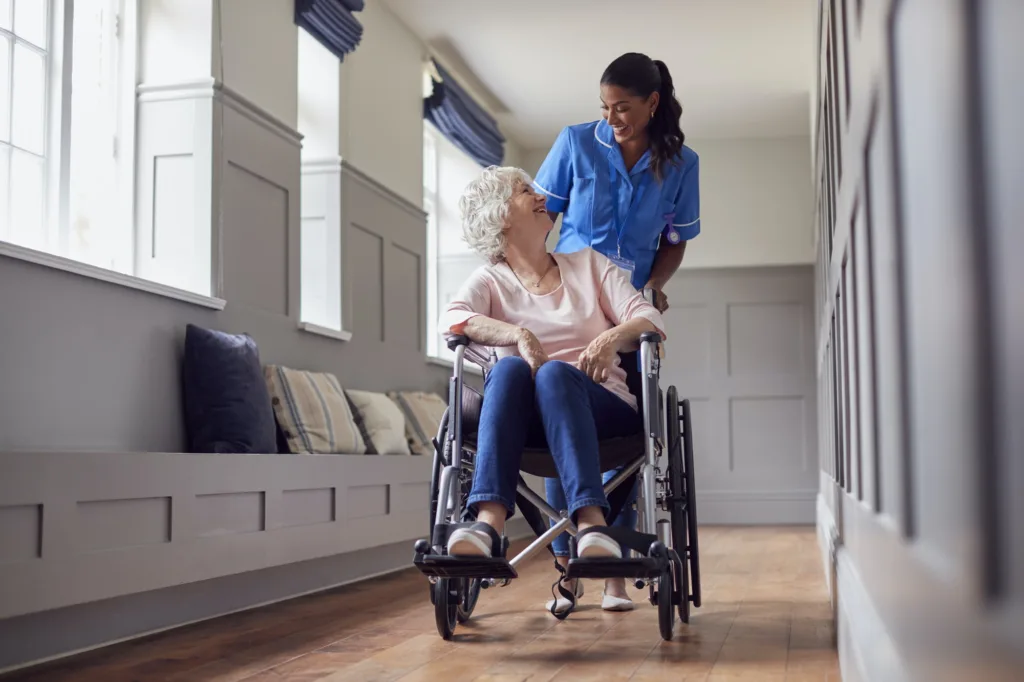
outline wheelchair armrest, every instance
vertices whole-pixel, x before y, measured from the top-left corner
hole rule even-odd
[[[641,335],[640,340],[640,344],[647,343],[653,343],[657,345],[662,342],[662,338],[659,332],[652,331],[650,332],[645,332]]]
[[[465,335],[451,335],[446,337],[446,343],[449,349],[454,352],[457,348],[461,347],[465,348],[463,359],[467,360],[486,372],[496,363],[496,357],[492,348],[489,356],[481,351],[481,346],[474,346],[473,342]]]
[[[463,335],[452,335],[447,337],[446,342],[449,350],[453,351],[460,346],[469,346],[471,342],[467,336]]]

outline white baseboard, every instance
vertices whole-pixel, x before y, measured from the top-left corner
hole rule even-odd
[[[901,661],[896,644],[878,613],[849,554],[841,546],[837,552],[836,571],[838,590],[838,647],[842,678],[846,682],[906,682],[910,679]]]
[[[698,490],[697,497],[697,522],[702,525],[812,525],[815,521],[815,491],[811,490],[781,491],[777,492],[735,491],[710,491],[702,492]]]
[[[817,529],[825,576],[836,619],[837,645],[843,682],[904,682],[909,679],[902,667],[895,643],[874,606],[848,551],[843,547],[834,516],[824,497],[820,493],[817,498]]]
[[[835,518],[823,496],[819,493],[816,500],[817,536],[822,558],[822,564],[827,588],[835,606],[834,573],[835,542],[839,536]]]

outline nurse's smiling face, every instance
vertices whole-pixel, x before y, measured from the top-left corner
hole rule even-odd
[[[656,92],[647,97],[638,96],[628,89],[609,84],[602,84],[600,97],[602,114],[609,126],[611,126],[616,140],[620,145],[627,142],[646,139],[646,129],[652,117],[652,113],[657,106],[659,96]]]

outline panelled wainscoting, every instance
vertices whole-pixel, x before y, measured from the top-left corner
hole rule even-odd
[[[821,456],[819,531],[837,617],[843,679],[852,682],[1019,680],[1024,673],[1024,584],[1022,580],[1021,447],[1021,314],[1022,269],[1009,254],[1021,254],[1021,165],[1024,138],[1019,123],[1024,87],[1010,66],[1021,64],[1024,6],[1012,0],[825,0],[819,3],[819,68],[816,115],[817,247],[816,353]]]
[[[690,399],[694,425],[695,471],[699,522],[718,524],[814,523],[817,476],[814,363],[813,358],[813,276],[811,266],[786,267],[684,270],[676,275],[665,289],[671,306],[665,315],[668,336],[662,368],[662,387],[677,386],[680,397]]]
[[[199,593],[208,603],[173,610],[193,620],[295,594],[269,588],[256,577],[239,574],[289,565],[321,560],[350,553],[402,543],[404,562],[395,566],[373,565],[374,573],[407,565],[413,539],[426,531],[430,460],[422,457],[243,455],[206,455],[147,453],[0,453],[0,464],[7,473],[0,481],[0,529],[5,555],[0,571],[0,668],[79,648],[175,623],[165,614],[144,612],[162,599],[128,597],[206,581]],[[304,575],[301,592],[339,583],[322,561],[318,584]],[[68,608],[105,601],[106,619],[98,609]],[[238,575],[236,584],[216,579]],[[107,638],[98,640],[96,628]]]

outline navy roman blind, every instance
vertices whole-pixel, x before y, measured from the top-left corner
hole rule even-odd
[[[295,23],[303,28],[336,56],[339,60],[343,60],[345,55],[354,51],[362,38],[363,27],[352,14],[364,9],[364,0],[295,0]]]
[[[482,166],[500,165],[503,159],[505,138],[501,133],[496,122],[451,76],[444,68],[434,61],[433,66],[441,81],[433,77],[433,92],[424,99],[424,118],[429,121],[454,144]]]

